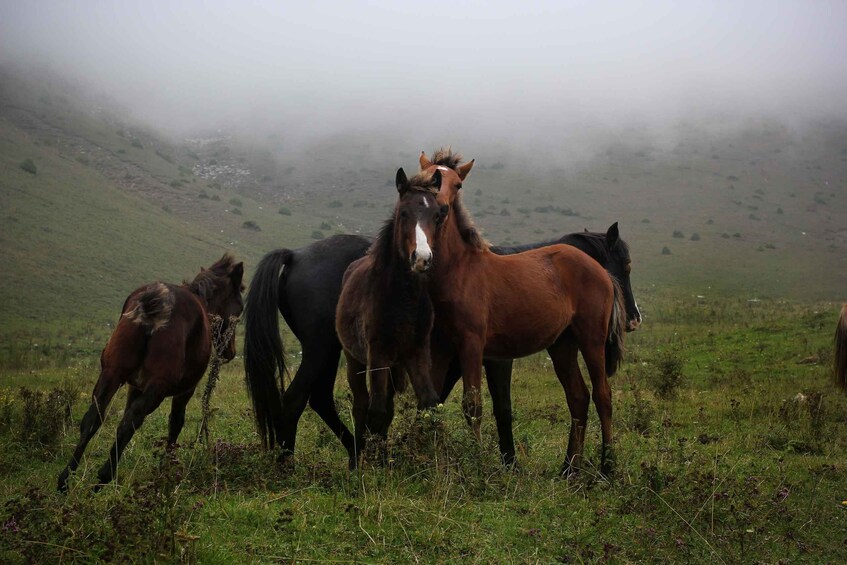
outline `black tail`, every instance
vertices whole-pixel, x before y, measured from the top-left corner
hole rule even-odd
[[[837,385],[847,392],[847,303],[842,307],[835,335],[835,377]]]
[[[292,252],[286,248],[268,253],[260,262],[251,282],[244,312],[245,324],[244,355],[245,379],[248,393],[252,401],[257,426],[264,448],[273,448],[278,439],[278,424],[282,414],[282,392],[284,388],[283,378],[286,372],[284,348],[280,336],[278,321],[279,293],[284,268],[291,262]]]
[[[624,351],[625,319],[625,308],[623,300],[623,294],[618,282],[610,275],[613,283],[614,291],[614,299],[613,310],[609,321],[608,334],[605,350],[606,373],[608,378],[613,376],[623,359]]]

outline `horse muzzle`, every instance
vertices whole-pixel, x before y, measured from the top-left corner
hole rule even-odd
[[[641,318],[637,318],[635,319],[627,320],[626,329],[627,332],[632,332],[637,330],[640,326],[642,322]]]
[[[426,272],[431,267],[432,261],[432,254],[419,254],[415,251],[411,253],[410,266],[413,271],[420,273]]]

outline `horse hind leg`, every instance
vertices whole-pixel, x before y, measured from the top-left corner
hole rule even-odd
[[[309,398],[309,404],[340,441],[347,451],[352,454],[355,450],[354,445],[354,437],[339,417],[333,395],[340,352],[340,348],[336,347],[331,354],[325,356],[326,361],[312,377],[312,389]]]
[[[100,469],[98,473],[99,484],[94,490],[99,490],[102,486],[111,482],[114,478],[120,457],[137,429],[141,427],[145,418],[160,405],[164,397],[155,386],[148,386],[142,393],[134,396],[129,404],[119,425],[116,434],[116,439],[111,448],[109,458]]]
[[[567,334],[548,350],[557,376],[564,389],[571,418],[571,424],[566,459],[562,466],[560,474],[567,477],[577,472],[583,466],[583,455],[589,403],[589,394],[578,365],[578,347],[572,336]]]
[[[369,398],[367,383],[366,366],[358,361],[345,351],[348,383],[353,397],[352,412],[354,424],[354,436],[352,446],[352,450],[348,450],[349,462],[350,469],[354,469],[358,466],[359,456],[365,447],[364,434],[368,414]]]
[[[112,371],[102,370],[93,392],[90,406],[80,423],[80,439],[70,461],[58,476],[57,489],[61,492],[66,492],[69,475],[77,469],[87,445],[99,429],[105,417],[107,408],[114,395],[124,381],[119,373]]]

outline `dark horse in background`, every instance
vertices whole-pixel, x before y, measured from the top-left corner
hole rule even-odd
[[[847,392],[847,304],[844,304],[841,309],[839,318],[835,334],[835,377],[837,385],[841,387],[843,391]]]
[[[365,255],[372,242],[369,238],[353,235],[336,235],[296,250],[281,249],[270,252],[261,261],[252,279],[245,310],[244,357],[247,389],[252,397],[257,427],[264,446],[270,449],[279,444],[282,460],[293,453],[299,420],[307,402],[338,438],[349,452],[354,449],[354,437],[338,416],[333,394],[341,347],[335,332],[335,312],[342,285],[342,277],[349,264]],[[620,236],[615,223],[606,233],[573,233],[554,240],[531,244],[532,248],[561,243],[576,247],[591,256],[619,281],[625,298],[627,327],[634,331],[642,321],[633,295],[630,279],[631,261],[628,246]],[[511,463],[515,459],[510,389],[512,360],[485,359],[484,363],[504,463]],[[302,346],[302,363],[286,389],[282,381],[287,372],[284,348],[279,333],[277,309]],[[446,397],[460,376],[457,363],[447,375],[442,398]],[[505,254],[523,251],[524,245],[512,248],[491,246],[492,252]]]
[[[58,478],[58,490],[66,491],[69,474],[77,468],[88,443],[101,426],[108,404],[122,385],[128,384],[126,408],[107,461],[98,472],[99,485],[107,484],[113,480],[120,457],[126,446],[147,415],[154,411],[166,397],[173,397],[169,420],[168,445],[174,446],[184,424],[185,408],[208,365],[211,356],[213,333],[209,317],[215,315],[222,317],[221,335],[225,335],[231,318],[240,316],[243,308],[242,295],[243,263],[236,263],[232,255],[226,254],[208,269],[202,269],[192,282],[176,285],[159,282],[148,284],[133,291],[125,301],[120,319],[101,355],[101,373],[93,391],[91,404],[80,425],[80,440],[70,461]],[[224,350],[218,353],[225,361],[231,360],[236,354],[234,331]]]
[[[411,184],[402,168],[397,171],[396,184],[399,195],[393,216],[386,222],[366,256],[353,262],[346,271],[336,313],[336,332],[344,349],[348,380],[353,396],[353,415],[355,427],[355,451],[350,453],[350,468],[357,466],[359,453],[364,449],[365,429],[385,439],[394,414],[393,396],[395,391],[404,388],[405,375],[409,376],[418,401],[418,409],[434,408],[440,399],[431,381],[430,336],[434,319],[433,308],[427,289],[426,273],[434,261],[432,248],[435,244],[435,235],[447,214],[448,206],[437,206],[435,193],[440,185],[440,176],[421,186]]]

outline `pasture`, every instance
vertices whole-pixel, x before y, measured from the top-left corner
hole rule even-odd
[[[832,335],[838,309],[832,304],[695,298],[682,294],[640,292],[645,325],[629,336],[626,361],[613,381],[618,468],[610,482],[589,469],[570,481],[556,478],[567,442],[568,413],[561,388],[544,353],[517,361],[513,389],[519,467],[511,471],[500,466],[490,400],[485,394],[481,444],[477,444],[460,411],[458,389],[440,411],[416,417],[412,394],[402,395],[388,441],[391,465],[348,472],[345,451],[310,409],[304,414],[294,466],[279,468],[274,455],[262,452],[252,422],[239,359],[225,367],[214,397],[209,444],[196,441],[200,415],[199,394],[190,404],[180,449],[165,454],[167,411],[153,412],[127,449],[115,483],[92,497],[97,465],[105,457],[122,410],[124,392],[119,393],[66,495],[55,493],[55,478],[76,443],[78,422],[96,376],[97,351],[109,333],[106,327],[55,327],[39,336],[19,334],[6,339],[0,360],[0,497],[0,557],[4,562],[61,560],[264,561],[418,562],[448,560],[542,562],[699,561],[722,562],[839,562],[847,559],[847,398],[831,385]],[[586,446],[588,466],[599,464],[599,424],[592,408]],[[342,372],[334,395],[343,419],[350,425],[350,395]],[[284,337],[296,368],[298,347],[287,330]]]

